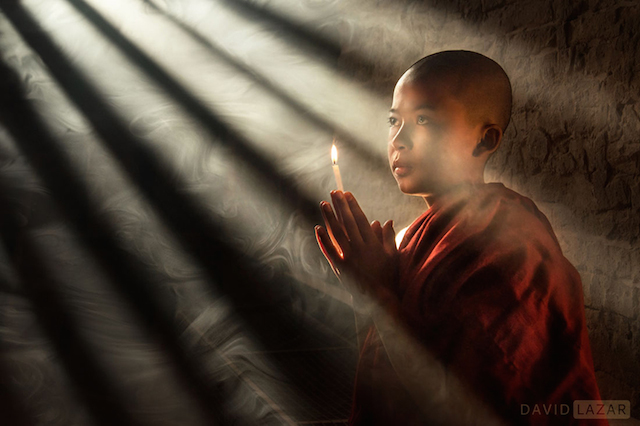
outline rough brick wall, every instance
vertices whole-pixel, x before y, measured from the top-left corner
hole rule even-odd
[[[396,78],[414,61],[427,54],[446,49],[476,50],[493,58],[503,65],[512,80],[515,99],[512,121],[500,150],[489,162],[486,181],[497,180],[533,199],[550,219],[565,253],[582,275],[588,325],[598,378],[603,399],[631,399],[634,418],[640,413],[640,244],[640,118],[640,3],[617,1],[508,1],[502,0],[421,2],[410,0],[375,3],[353,0],[345,3],[339,28],[343,45],[342,66],[377,91],[390,93]],[[369,66],[353,66],[363,58]],[[399,216],[412,214],[397,210]]]

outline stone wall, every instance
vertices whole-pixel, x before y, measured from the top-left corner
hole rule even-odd
[[[349,74],[381,92],[390,94],[395,81],[407,67],[422,56],[444,49],[466,49],[481,52],[501,63],[511,78],[515,97],[512,121],[502,146],[490,162],[486,174],[486,181],[500,181],[534,200],[551,221],[566,255],[582,275],[587,318],[598,381],[604,399],[630,399],[636,418],[640,412],[640,243],[640,44],[640,6],[637,2],[609,1],[527,1],[483,0],[453,2],[441,0],[419,2],[414,0],[368,2],[353,0],[345,4],[341,21],[330,28],[341,31],[343,50],[341,65]],[[395,214],[404,215],[401,206]]]

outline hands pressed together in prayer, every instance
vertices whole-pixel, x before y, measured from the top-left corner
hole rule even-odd
[[[317,241],[324,255],[329,262],[334,272],[352,294],[355,306],[366,309],[370,307],[368,302],[373,302],[390,309],[395,308],[397,301],[393,287],[396,274],[397,252],[395,241],[395,234],[392,221],[387,221],[382,227],[379,221],[374,221],[370,224],[355,198],[350,192],[332,191],[331,196],[334,208],[326,201],[321,202],[321,209],[326,228],[319,225],[315,227]]]

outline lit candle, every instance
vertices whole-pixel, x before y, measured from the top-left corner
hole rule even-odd
[[[344,189],[342,181],[339,167],[337,163],[338,157],[337,149],[335,145],[335,137],[334,142],[331,149],[331,154],[332,166],[337,186],[337,189],[344,192]]]

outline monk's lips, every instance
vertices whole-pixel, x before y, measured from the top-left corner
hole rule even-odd
[[[399,167],[394,167],[393,170],[394,174],[400,177],[406,176],[407,175],[412,171],[412,167],[406,166],[397,166]]]

